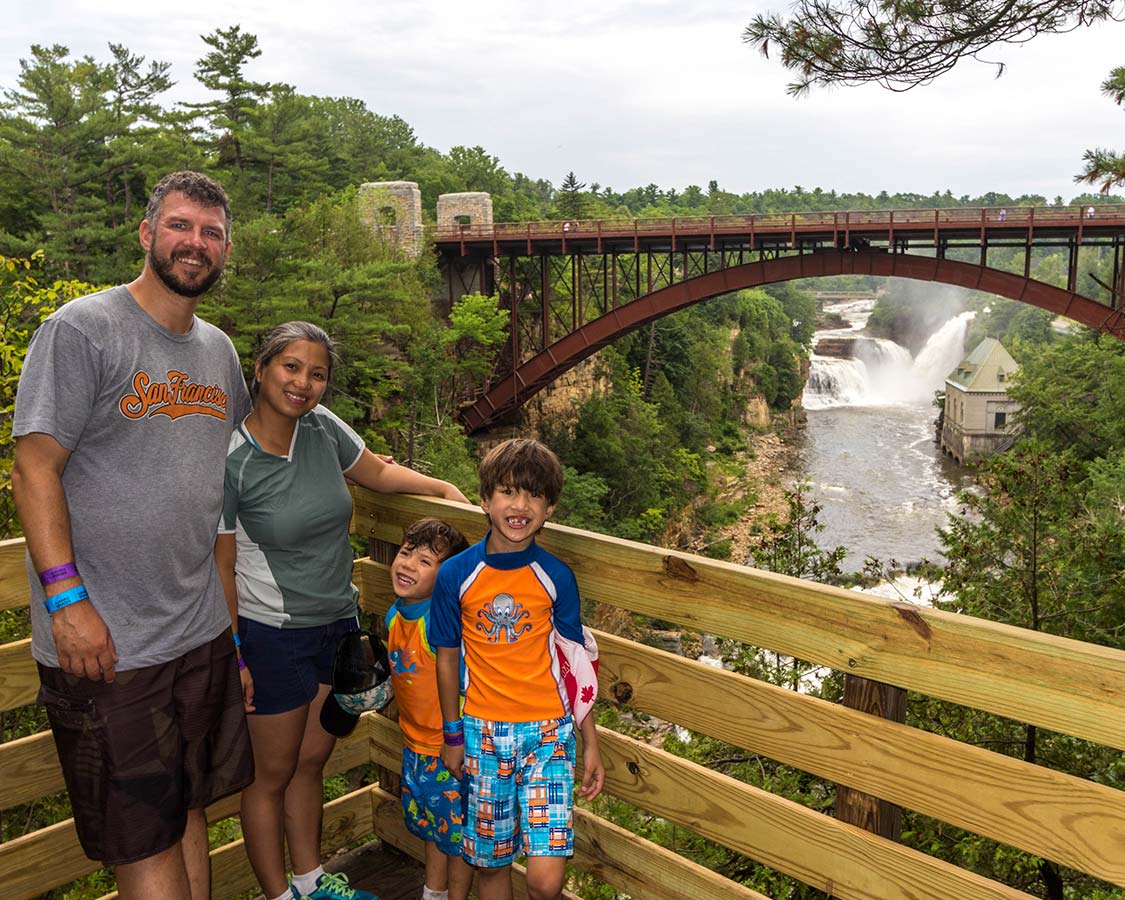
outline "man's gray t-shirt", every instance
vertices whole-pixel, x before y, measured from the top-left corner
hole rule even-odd
[[[249,398],[234,347],[220,330],[196,317],[186,335],[168,331],[142,310],[126,287],[120,286],[71,301],[47,319],[32,337],[21,375],[13,423],[14,436],[46,432],[71,452],[62,480],[70,515],[75,560],[92,602],[109,627],[119,658],[117,670],[134,669],[169,661],[215,638],[231,622],[212,553],[223,500],[224,461],[232,429],[249,411]],[[58,667],[50,620],[43,604],[44,594],[29,560],[34,657],[46,666]]]

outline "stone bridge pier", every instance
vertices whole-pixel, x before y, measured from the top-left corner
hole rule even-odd
[[[489,257],[476,252],[464,257],[444,258],[442,267],[444,295],[439,302],[444,314],[448,315],[453,303],[466,294],[477,292],[486,295],[495,293],[496,277],[496,263]],[[454,228],[464,229],[467,234],[481,234],[483,230],[490,230],[493,223],[493,208],[490,194],[486,192],[460,192],[440,195],[437,201],[436,216],[439,232]]]
[[[380,239],[400,248],[409,256],[416,257],[421,254],[424,244],[421,202],[421,194],[417,183],[401,181],[363,183],[359,188],[358,195],[360,215]]]
[[[376,235],[400,248],[411,257],[417,257],[423,252],[425,241],[420,190],[417,183],[401,181],[363,183],[359,189],[360,213]],[[477,292],[487,295],[495,292],[496,274],[494,261],[478,252],[460,259],[446,260],[442,270],[443,284],[435,299],[443,315],[448,316],[453,303],[465,294]],[[439,230],[464,227],[466,233],[481,234],[480,228],[491,228],[493,221],[492,197],[486,192],[445,193],[437,198],[436,225]]]

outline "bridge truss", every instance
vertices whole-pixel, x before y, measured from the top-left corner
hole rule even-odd
[[[779,281],[843,274],[891,276],[944,283],[996,294],[1053,311],[1098,330],[1125,339],[1125,206],[1113,215],[1105,206],[1096,218],[1087,218],[1085,209],[1045,208],[812,213],[780,215],[504,224],[447,228],[438,232],[437,241],[450,301],[472,290],[498,294],[510,315],[510,338],[483,393],[462,413],[467,429],[476,430],[503,418],[568,369],[606,345],[660,317],[720,294]],[[1065,288],[1031,278],[1035,260],[1062,249],[1066,262]],[[1081,279],[1082,267],[1094,252],[1112,255],[1112,280]],[[989,253],[1000,248],[1016,249],[1004,255],[1016,271],[989,266]],[[1077,293],[1080,280],[1093,289],[1094,297]]]

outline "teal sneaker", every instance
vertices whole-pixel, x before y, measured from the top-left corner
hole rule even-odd
[[[311,894],[301,896],[300,900],[379,900],[378,896],[372,893],[350,887],[348,877],[341,873],[326,873],[318,879],[316,888]]]

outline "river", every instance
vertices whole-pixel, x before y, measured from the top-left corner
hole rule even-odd
[[[964,337],[971,313],[963,313],[942,324],[914,359],[908,350],[890,341],[860,336],[875,301],[863,300],[825,306],[825,312],[836,312],[849,323],[849,327],[817,332],[816,338],[855,338],[855,360],[813,355],[803,401],[809,419],[798,449],[798,465],[811,482],[814,499],[823,506],[819,519],[826,529],[816,538],[821,547],[845,546],[848,552],[843,564],[844,571],[859,571],[868,555],[903,565],[923,559],[940,559],[940,543],[935,529],[946,524],[948,513],[956,509],[955,492],[968,484],[968,471],[943,454],[935,441],[933,393],[943,387],[945,377],[964,356]]]

